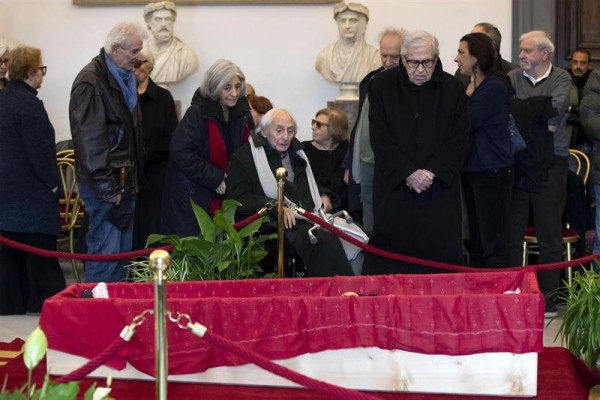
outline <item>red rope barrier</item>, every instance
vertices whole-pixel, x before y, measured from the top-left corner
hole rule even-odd
[[[247,218],[234,224],[233,227],[236,230],[238,230],[253,222],[262,216],[258,214],[260,213],[254,213],[254,214]]]
[[[157,249],[163,249],[167,251],[172,250],[173,246],[171,245],[161,247],[144,249],[115,254],[85,254],[41,249],[8,239],[0,236],[0,244],[43,257],[72,259],[88,261],[113,261],[134,258],[143,256],[147,256],[153,251]]]
[[[57,383],[66,383],[74,381],[78,381],[84,378],[96,369],[104,364],[116,355],[127,342],[119,336],[114,342],[95,357],[79,368],[66,375],[63,376],[57,379]]]
[[[173,245],[168,245],[160,247],[149,248],[114,254],[86,254],[47,250],[38,248],[8,239],[0,236],[0,244],[4,245],[39,256],[51,258],[72,259],[84,261],[115,261],[135,258],[140,257],[149,256],[155,250],[160,249],[170,251],[173,249]],[[258,219],[260,215],[256,213],[243,220],[238,222],[233,225],[234,229],[238,230]]]
[[[457,265],[442,262],[427,260],[415,257],[404,255],[394,253],[374,247],[366,243],[364,243],[310,212],[298,209],[298,211],[301,215],[341,238],[356,246],[373,254],[389,259],[451,271],[454,272],[488,272],[492,269],[486,268],[480,268]],[[595,254],[569,261],[565,261],[554,263],[498,268],[493,268],[493,271],[498,272],[512,271],[525,268],[537,271],[557,269],[561,269],[591,262],[596,259],[600,258],[600,254]]]
[[[361,241],[323,220],[311,212],[299,209],[299,213],[309,220],[359,248],[379,256],[390,259],[455,272],[488,272],[490,268],[482,268],[470,267],[423,259],[391,252],[374,247]],[[87,261],[113,261],[148,256],[153,250],[160,249],[168,251],[173,250],[173,245],[138,250],[115,254],[88,254],[74,253],[41,249],[14,241],[0,236],[0,244],[11,247],[40,256]],[[537,271],[562,269],[592,262],[600,258],[600,254],[594,254],[572,260],[554,263],[498,268],[492,269],[497,272],[513,271],[517,269],[527,268]],[[255,213],[249,217],[234,224],[234,228],[238,230],[260,218],[261,214]]]
[[[268,371],[294,382],[322,393],[328,394],[340,399],[355,400],[377,400],[378,398],[356,391],[348,389],[305,376],[288,368],[275,363],[263,356],[240,346],[237,344],[219,335],[207,331],[203,337],[207,342],[215,346],[225,349],[249,362],[255,364]]]

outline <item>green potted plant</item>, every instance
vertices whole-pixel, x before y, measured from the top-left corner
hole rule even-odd
[[[171,268],[167,271],[166,279],[170,281],[213,280],[222,280],[243,279],[263,277],[260,262],[267,254],[265,247],[265,242],[276,237],[276,234],[266,235],[259,234],[259,230],[262,224],[267,221],[267,217],[263,216],[243,227],[238,232],[234,227],[235,212],[240,203],[233,200],[225,200],[212,219],[203,209],[191,201],[192,207],[201,232],[199,236],[187,237],[183,238],[176,235],[150,235],[147,241],[147,246],[153,244],[170,244],[174,246],[171,255]],[[132,280],[138,282],[149,282],[153,280],[153,272],[150,270],[147,257],[132,263]]]
[[[600,369],[600,274],[597,269],[592,268],[588,269],[584,268],[582,272],[576,271],[571,283],[566,285],[566,290],[555,295],[558,299],[566,304],[566,310],[557,337],[560,335],[567,348],[574,354],[581,358],[588,366],[596,370]]]
[[[7,391],[6,387],[8,376],[4,378],[4,383],[0,390],[0,400],[76,400],[79,392],[79,382],[57,383],[50,380],[49,375],[45,376],[43,385],[38,389],[32,381],[32,373],[44,357],[47,350],[47,339],[44,333],[39,326],[28,336],[23,347],[23,360],[28,370],[28,375],[27,382],[21,387],[11,392]],[[99,400],[103,399],[110,400],[108,396],[111,390],[109,384],[105,387],[96,387],[96,383],[93,383],[85,393],[83,399],[86,400]]]

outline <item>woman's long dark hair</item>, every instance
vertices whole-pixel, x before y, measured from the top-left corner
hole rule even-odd
[[[469,54],[477,59],[476,65],[484,76],[497,72],[496,53],[491,38],[483,33],[469,33],[461,38],[460,41],[467,43]]]

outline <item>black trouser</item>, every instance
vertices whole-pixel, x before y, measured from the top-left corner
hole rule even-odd
[[[64,276],[57,259],[38,256],[6,246],[0,246],[0,315],[32,313],[39,313],[46,298],[50,297],[64,289],[66,285]],[[56,250],[56,236],[37,233],[24,233],[1,231],[2,236],[8,239],[46,250]]]
[[[515,188],[513,192],[513,198],[511,209],[509,241],[510,245],[509,254],[509,264],[514,265],[522,265],[524,235],[529,221],[529,210],[530,204],[533,211],[534,223],[540,251],[538,259],[539,264],[553,263],[562,261],[563,255],[562,230],[562,217],[566,200],[568,165],[567,157],[554,156],[554,165],[547,171],[547,179],[543,182],[539,193],[531,193]],[[560,285],[560,269],[538,272],[540,290],[546,295]]]
[[[462,178],[464,197],[468,218],[469,234],[470,240],[466,243],[469,254],[470,265],[477,267],[506,267],[508,263],[507,229],[514,178],[514,168],[507,168],[472,173],[463,173]]]

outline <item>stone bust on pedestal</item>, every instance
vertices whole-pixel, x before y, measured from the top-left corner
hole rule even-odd
[[[358,99],[358,83],[371,71],[381,67],[381,60],[379,56],[379,50],[365,42],[365,35],[369,14],[368,8],[358,3],[337,3],[334,7],[333,14],[338,26],[339,38],[337,42],[320,51],[317,57],[315,68],[328,81],[340,83],[340,96],[337,100],[351,100]]]
[[[194,51],[174,35],[174,24],[177,14],[176,5],[171,1],[161,1],[147,4],[144,8],[144,19],[151,34],[151,38],[144,43],[144,48],[152,53],[155,60],[155,64],[151,76],[154,82],[163,87],[167,87],[172,83],[182,80],[194,72],[198,66],[198,60]]]

